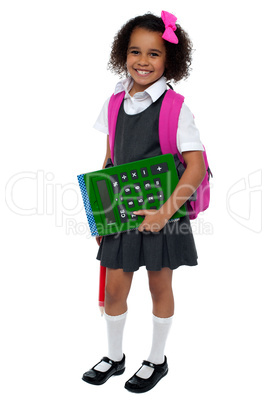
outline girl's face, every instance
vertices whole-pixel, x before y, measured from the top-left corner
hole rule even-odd
[[[162,32],[152,32],[142,28],[136,28],[132,33],[130,39],[127,54],[127,69],[134,81],[133,87],[130,92],[132,96],[137,92],[142,92],[159,79],[163,74],[165,70],[166,52],[164,41],[161,36],[162,36]]]

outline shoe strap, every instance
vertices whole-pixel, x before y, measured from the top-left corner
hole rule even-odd
[[[114,361],[105,356],[105,357],[102,358],[101,363],[103,361],[112,365],[114,364]]]
[[[155,369],[156,367],[155,368],[156,365],[148,361],[144,360],[142,363],[142,365],[146,365],[147,366]]]
[[[143,365],[150,367],[157,371],[161,371],[162,369],[162,365],[165,363],[161,364],[155,364],[146,360],[144,360],[142,364]]]

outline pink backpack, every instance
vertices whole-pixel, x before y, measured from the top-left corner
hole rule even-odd
[[[179,160],[185,169],[186,165],[182,156],[177,149],[176,140],[179,117],[181,108],[185,98],[171,89],[169,89],[165,95],[162,104],[159,117],[159,138],[162,154],[170,153],[178,156]],[[208,163],[206,152],[204,147],[203,155],[206,168],[206,174],[202,182],[194,194],[187,202],[187,207],[190,220],[191,219],[195,219],[199,213],[207,209],[210,201],[210,186],[209,181],[211,173]],[[116,128],[117,119],[120,107],[125,95],[124,91],[115,95],[113,94],[110,99],[108,109],[109,142],[111,153],[111,160],[114,161],[114,147]]]

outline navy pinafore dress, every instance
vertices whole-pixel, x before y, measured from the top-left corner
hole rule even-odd
[[[145,266],[148,271],[160,271],[163,267],[168,267],[173,270],[182,265],[194,266],[197,265],[197,253],[191,227],[189,218],[186,216],[177,221],[173,222],[169,222],[158,232],[139,232],[138,229],[112,235],[103,236],[96,258],[101,261],[101,265],[115,269],[122,269],[126,272],[133,272],[138,270],[140,266]],[[134,115],[129,115],[125,113],[123,103],[120,108],[117,121],[114,149],[114,166],[160,155],[162,155],[160,146],[158,129],[160,108],[166,91],[159,99],[142,112]]]

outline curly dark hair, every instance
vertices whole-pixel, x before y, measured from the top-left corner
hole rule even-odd
[[[115,37],[112,46],[109,63],[108,64],[108,69],[122,77],[127,75],[127,69],[126,65],[127,55],[127,51],[131,34],[135,28],[143,28],[153,32],[159,32],[163,33],[165,30],[165,26],[162,19],[150,13],[146,13],[145,15],[139,16],[129,20],[118,32]],[[166,67],[164,75],[168,81],[172,81],[175,83],[184,78],[188,78],[191,68],[193,45],[187,33],[182,29],[180,25],[176,24],[177,29],[174,32],[180,41],[177,45],[164,40],[164,42],[166,49]]]

